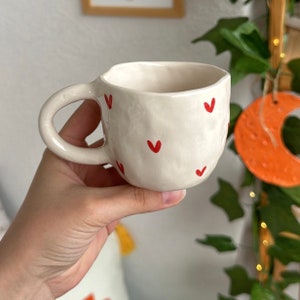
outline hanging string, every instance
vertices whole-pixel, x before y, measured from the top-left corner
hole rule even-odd
[[[276,139],[268,126],[266,125],[264,117],[264,112],[265,102],[266,96],[270,88],[270,82],[272,82],[272,80],[268,77],[270,77],[267,73],[267,77],[264,83],[262,101],[260,102],[259,111],[258,116],[259,114],[259,120],[262,128],[266,133],[269,137],[274,147],[277,147],[278,145]]]
[[[269,47],[271,55],[270,63],[271,62],[272,71],[267,73],[263,89],[263,98],[260,105],[259,114],[259,118],[261,126],[266,133],[269,137],[274,147],[277,147],[277,141],[265,122],[264,117],[264,111],[265,99],[266,95],[270,92],[272,93],[273,103],[278,104],[277,94],[279,83],[280,76],[282,72],[282,63],[284,56],[283,47],[284,49],[284,31],[285,25],[284,25],[286,5],[286,0],[266,0],[267,7],[268,7],[270,12],[269,37]]]

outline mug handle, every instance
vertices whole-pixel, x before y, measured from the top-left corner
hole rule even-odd
[[[86,148],[75,146],[69,143],[62,138],[55,129],[53,120],[55,115],[59,110],[68,105],[79,100],[90,99],[97,101],[95,81],[94,82],[74,85],[62,89],[51,96],[45,103],[40,111],[39,120],[39,129],[42,138],[50,150],[62,158],[77,163],[94,165],[99,164],[109,163],[110,159],[108,153],[108,147],[105,142],[103,146],[96,148]]]

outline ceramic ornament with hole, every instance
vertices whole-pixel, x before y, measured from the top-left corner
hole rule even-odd
[[[274,101],[273,95],[269,94],[263,97],[257,99],[243,111],[236,124],[234,133],[235,139],[235,146],[242,160],[249,170],[257,177],[263,181],[272,184],[278,185],[284,187],[291,187],[300,185],[300,159],[289,151],[286,147],[282,139],[282,129],[284,121],[292,111],[300,108],[300,97],[294,94],[286,92],[279,92],[275,94],[277,101]]]

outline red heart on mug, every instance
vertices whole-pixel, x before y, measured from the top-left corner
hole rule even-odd
[[[201,169],[198,169],[195,171],[197,176],[201,177],[204,173],[207,167],[206,166],[204,167],[200,170]]]
[[[147,140],[147,142],[148,146],[152,152],[157,153],[160,151],[162,144],[160,140],[157,140],[155,144],[155,145],[151,142],[153,141]]]
[[[118,168],[122,174],[126,174],[125,173],[124,165],[118,161],[116,159],[116,163]]]
[[[104,95],[105,101],[109,109],[113,108],[112,107],[112,103],[113,99],[111,93],[109,96],[106,94]]]
[[[212,99],[210,104],[206,102],[205,101],[204,106],[207,112],[211,113],[214,109],[215,103],[215,98],[212,98]]]

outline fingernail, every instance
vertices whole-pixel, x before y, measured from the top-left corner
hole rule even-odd
[[[162,193],[163,201],[166,207],[167,206],[171,206],[176,204],[181,201],[185,197],[186,193],[186,190],[181,190],[177,191],[165,192]]]

